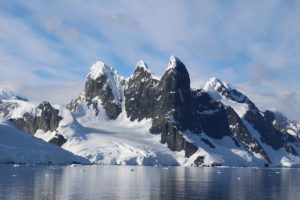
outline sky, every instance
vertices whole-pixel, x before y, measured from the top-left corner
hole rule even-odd
[[[244,93],[263,110],[268,109],[281,111],[291,119],[300,120],[300,77],[300,1],[294,0],[226,0],[187,0],[113,0],[109,1],[93,0],[68,0],[36,1],[0,0],[0,87],[17,91],[33,101],[48,100],[52,103],[60,103],[65,104],[77,96],[83,88],[85,78],[91,65],[99,60],[114,68],[123,76],[129,76],[135,68],[138,60],[144,60],[155,75],[161,76],[166,69],[170,55],[175,55],[185,64],[189,72],[193,88],[201,88],[209,78],[214,76],[232,85]]]

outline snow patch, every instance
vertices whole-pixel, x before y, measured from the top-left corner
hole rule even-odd
[[[172,69],[176,67],[178,62],[181,62],[179,58],[178,58],[173,55],[171,55],[169,61],[168,67],[167,67],[166,71]]]

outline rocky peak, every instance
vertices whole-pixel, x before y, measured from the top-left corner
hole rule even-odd
[[[160,81],[159,87],[164,90],[167,91],[171,92],[175,92],[179,90],[188,91],[190,91],[190,79],[189,74],[185,66],[177,57],[171,55],[168,66],[165,72]]]
[[[98,61],[90,67],[90,72],[89,72],[87,77],[92,79],[94,80],[101,76],[105,75],[114,74],[115,72],[116,71],[111,68],[111,67],[100,61]]]
[[[138,79],[142,78],[143,82],[145,78],[150,78],[152,75],[150,70],[149,69],[147,64],[142,60],[141,60],[137,62],[137,65],[135,70],[133,74],[133,76],[131,76],[131,79],[137,79],[135,78],[139,77]]]
[[[153,117],[153,112],[155,105],[156,101],[155,99],[157,80],[153,78],[151,73],[147,65],[144,61],[139,61],[133,75],[130,77],[126,83],[124,91],[125,99],[125,108],[128,116],[132,120],[138,119],[139,120],[146,118],[150,118]]]
[[[219,79],[215,77],[211,77],[206,83],[203,89],[209,93],[214,99],[219,100],[223,97],[230,99],[239,103],[244,103],[248,101],[249,101],[247,97],[237,90],[233,88],[228,84],[225,82],[223,82]]]
[[[182,63],[180,59],[173,55],[171,55],[169,61],[168,67],[167,70],[175,68],[178,66],[178,63]]]
[[[122,97],[122,87],[123,78],[118,75],[117,71],[102,62],[98,61],[93,65],[91,67],[85,83],[85,88],[84,92],[85,100],[87,101],[88,105],[92,105],[95,110],[96,115],[98,115],[98,107],[100,103],[105,110],[107,115],[109,119],[116,119],[121,112],[122,111],[121,107]]]
[[[117,71],[102,62],[98,61],[93,65],[91,66],[85,85],[85,94],[87,99],[91,100],[96,97],[101,97],[100,91],[105,90],[110,90],[107,92],[111,93],[111,97],[112,103],[114,103],[118,105],[120,105],[122,99],[121,84],[123,78],[118,75]]]
[[[147,64],[142,60],[141,60],[137,62],[137,69],[135,70],[139,69],[143,69],[145,71],[150,72]]]
[[[46,101],[44,101],[40,103],[38,107],[38,109],[39,109],[44,112],[49,112],[52,108],[52,107],[50,103]]]
[[[40,129],[46,132],[49,131],[55,131],[57,128],[62,117],[59,116],[59,110],[56,109],[52,107],[52,106],[49,102],[45,101],[44,101],[38,105],[36,114],[29,112],[25,112],[21,118],[11,118],[10,121],[12,121],[15,125],[18,128],[32,134],[35,134],[38,129]]]

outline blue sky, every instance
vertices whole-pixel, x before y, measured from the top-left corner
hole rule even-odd
[[[50,1],[10,1],[0,0],[0,85],[23,93],[30,99],[37,101],[48,99],[54,103],[66,103],[77,95],[83,87],[85,77],[91,65],[100,60],[115,68],[120,74],[127,76],[133,71],[138,60],[143,59],[148,65],[153,73],[161,76],[167,65],[169,56],[173,54],[180,58],[186,65],[190,73],[193,87],[200,88],[211,76],[216,76],[225,81],[230,83],[244,92],[258,104],[261,109],[278,109],[293,119],[300,119],[300,92],[298,91],[300,83],[299,75],[300,71],[300,2],[292,0],[214,1],[195,0],[188,1],[180,0],[140,1],[136,0],[88,1],[70,0],[60,1],[56,0]]]

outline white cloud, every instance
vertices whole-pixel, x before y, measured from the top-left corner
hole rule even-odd
[[[296,74],[300,73],[299,65],[300,61],[300,26],[298,22],[300,17],[300,3],[295,1],[268,0],[264,1],[234,1],[225,3],[221,1],[183,1],[179,0],[169,1],[140,1],[136,0],[100,1],[54,1],[41,3],[32,0],[22,4],[31,11],[29,15],[22,18],[6,15],[4,11],[0,11],[0,68],[3,73],[0,77],[0,82],[12,80],[24,79],[23,83],[31,88],[35,85],[55,85],[71,81],[82,81],[87,73],[89,66],[97,60],[102,60],[127,75],[132,71],[137,60],[143,59],[148,63],[151,70],[157,75],[161,75],[165,69],[170,53],[179,56],[186,65],[191,73],[192,87],[199,87],[212,76],[217,76],[226,81],[245,89],[254,100],[258,102],[261,108],[267,108],[271,104],[294,118],[300,119],[300,111],[296,108],[291,109],[290,104],[299,105],[299,97],[298,90],[300,82]],[[56,78],[48,80],[34,74],[34,70],[42,70]],[[67,102],[73,93],[69,96],[64,95]],[[44,92],[45,98],[52,98]],[[288,101],[290,105],[283,102]]]

